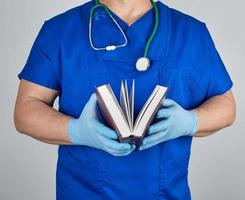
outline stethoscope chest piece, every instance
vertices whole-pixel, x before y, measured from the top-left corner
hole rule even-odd
[[[147,70],[148,70],[148,69],[150,66],[150,62],[149,58],[145,57],[142,57],[138,59],[136,63],[136,69],[141,72],[143,72]]]

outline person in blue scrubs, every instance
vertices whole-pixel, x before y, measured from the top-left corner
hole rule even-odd
[[[58,200],[103,199],[117,200],[122,199],[127,200],[131,199],[138,200],[147,199],[185,200],[192,199],[188,183],[188,167],[193,136],[200,137],[207,136],[233,123],[235,116],[235,104],[231,89],[233,84],[211,37],[206,24],[188,15],[169,7],[160,1],[156,2],[159,13],[159,20],[158,29],[149,48],[148,57],[151,63],[149,68],[145,71],[138,71],[135,66],[137,59],[143,55],[147,40],[154,27],[155,19],[155,13],[150,0],[101,0],[100,2],[107,6],[111,13],[126,35],[128,42],[126,46],[109,51],[105,50],[98,51],[92,48],[89,39],[89,30],[90,12],[96,1],[92,0],[79,6],[45,21],[34,43],[27,61],[19,76],[21,80],[15,110],[15,123],[17,130],[41,141],[46,143],[59,145],[57,168],[57,187],[56,192]],[[108,127],[100,114],[95,93],[95,87],[108,83],[112,86],[118,99],[121,80],[130,80],[135,79],[135,112],[138,113],[156,85],[158,84],[169,88],[166,98],[156,116],[139,148],[129,143],[119,143],[116,132]],[[118,45],[124,43],[124,37],[103,8],[99,8],[94,12],[92,29],[93,43],[102,47],[113,44]],[[53,108],[54,100],[59,96],[58,111]]]

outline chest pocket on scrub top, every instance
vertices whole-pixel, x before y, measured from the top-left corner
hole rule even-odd
[[[172,59],[168,61],[167,61],[165,65],[161,68],[161,73],[162,83],[167,86],[169,87],[169,89],[166,97],[172,99],[176,101],[184,107],[187,108],[191,106],[191,103],[198,94],[199,93],[198,88],[200,82],[196,68],[192,64],[183,62],[173,61],[173,59]]]

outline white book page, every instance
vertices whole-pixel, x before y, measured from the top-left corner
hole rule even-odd
[[[142,136],[144,132],[147,125],[148,125],[149,121],[151,118],[154,112],[158,106],[160,101],[162,101],[163,98],[165,93],[166,93],[167,88],[161,86],[157,86],[158,89],[156,93],[149,103],[144,113],[140,119],[140,120],[137,125],[136,129],[134,131],[133,135],[138,137]]]
[[[150,96],[145,103],[143,107],[137,117],[134,125],[134,130],[136,130],[141,120],[141,119],[143,116],[147,108],[154,97],[158,90],[158,86],[156,86]]]
[[[103,85],[105,86],[98,87],[98,89],[104,102],[118,129],[122,137],[128,137],[131,135],[131,131],[128,125],[127,121],[121,108],[110,86],[108,85]]]
[[[127,113],[126,111],[127,116],[126,116],[131,130],[133,131],[133,127],[131,123],[132,119],[131,121],[131,109],[129,95],[128,87],[126,79],[124,85],[124,86],[126,98],[126,109]]]
[[[121,108],[124,113],[125,118],[127,115],[127,109],[126,96],[124,86],[123,80],[121,83],[120,98],[120,104]]]
[[[131,117],[132,131],[133,133],[134,125],[134,102],[135,88],[135,80],[133,79],[131,90],[130,99],[130,103]]]
[[[125,116],[129,126],[131,130],[132,133],[133,131],[133,127],[131,122],[130,105],[129,107],[128,97],[128,93],[126,85],[122,82],[121,83],[120,99],[120,104]]]

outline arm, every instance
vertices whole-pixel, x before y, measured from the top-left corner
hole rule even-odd
[[[211,98],[206,101],[199,107],[193,110],[197,112],[198,118],[198,128],[197,132],[193,135],[196,137],[201,137],[208,136],[212,134],[221,129],[231,125],[234,122],[236,114],[236,107],[234,98],[231,90],[226,93],[222,95],[215,96]]]
[[[67,125],[71,117],[63,114],[52,108],[55,99],[58,95],[58,92],[32,83],[28,81],[22,80],[20,82],[16,103],[14,115],[14,119],[16,128],[19,132],[24,133],[43,142],[51,144],[69,144],[71,143],[68,137],[67,130]]]
[[[159,110],[157,114],[157,118],[162,119],[158,122],[157,122],[149,127],[148,135],[143,141],[140,150],[144,150],[162,142],[177,138],[183,136],[192,136],[201,137],[210,135],[215,132],[221,129],[230,125],[234,122],[235,118],[236,109],[235,108],[235,102],[231,91],[226,92],[228,93],[212,97],[205,102],[199,107],[193,110],[186,110],[174,101],[170,99],[165,99],[163,102],[163,108]]]
[[[125,156],[131,153],[136,147],[127,143],[120,143],[116,140],[117,136],[116,132],[98,121],[96,108],[97,102],[95,93],[93,93],[84,108],[79,118],[75,119],[59,112],[52,108],[54,101],[58,94],[58,92],[32,83],[27,81],[21,80],[14,114],[15,124],[17,130],[45,143],[52,144],[66,144],[83,145],[103,150],[115,156]]]

